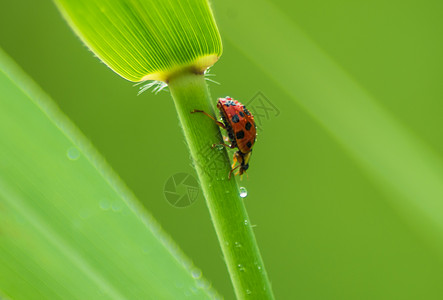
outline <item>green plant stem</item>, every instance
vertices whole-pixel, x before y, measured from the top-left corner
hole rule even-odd
[[[274,299],[271,288],[243,201],[239,195],[239,191],[235,178],[228,179],[228,174],[230,170],[230,162],[226,149],[211,148],[212,144],[220,143],[222,139],[219,128],[214,121],[202,114],[191,114],[190,112],[195,109],[203,110],[215,116],[210,95],[203,75],[194,74],[190,72],[184,72],[170,79],[168,83],[190,151],[211,216],[236,294],[238,299]]]

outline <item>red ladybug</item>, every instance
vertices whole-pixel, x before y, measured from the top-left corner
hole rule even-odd
[[[226,130],[228,134],[230,145],[223,143],[219,144],[233,149],[238,148],[233,157],[233,163],[231,171],[229,173],[229,180],[234,170],[239,169],[238,174],[242,175],[249,167],[249,162],[252,152],[252,148],[256,140],[256,127],[253,115],[249,112],[243,104],[229,97],[224,98],[219,98],[217,104],[223,123],[217,120],[209,114],[201,110],[195,110],[190,113],[198,112],[203,113],[215,121],[217,125]],[[237,161],[240,165],[234,167]],[[215,143],[212,147],[216,147]]]

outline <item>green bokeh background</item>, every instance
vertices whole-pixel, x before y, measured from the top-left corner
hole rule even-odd
[[[224,54],[211,71],[220,85],[209,83],[213,98],[229,95],[247,103],[260,91],[278,110],[280,115],[263,119],[247,179],[240,182],[249,192],[245,201],[277,299],[443,299],[443,272],[442,255],[433,248],[408,219],[402,216],[389,197],[399,197],[375,182],[322,126],[284,92],[279,83],[267,76],[261,66],[253,62],[235,41],[225,34],[223,24],[243,16],[230,1],[213,1],[212,5],[219,23],[224,45]],[[71,31],[50,1],[0,1],[0,45],[58,104],[91,141],[149,210],[219,291],[228,299],[233,299],[233,292],[206,206],[201,195],[192,206],[180,209],[172,207],[164,198],[163,187],[170,175],[181,172],[194,174],[172,100],[166,91],[155,95],[147,92],[137,97],[137,88],[112,72],[95,58]],[[295,1],[279,0],[273,2],[275,7],[298,27],[413,134],[417,136],[439,155],[443,155],[443,102],[443,2],[435,0],[417,1]],[[272,56],[279,56],[282,45],[269,44],[267,36],[278,32],[263,32],[261,46]],[[250,11],[259,11],[262,1],[251,2]],[[271,18],[276,16],[264,16],[258,13],[256,18]],[[246,27],[237,30],[254,30]]]

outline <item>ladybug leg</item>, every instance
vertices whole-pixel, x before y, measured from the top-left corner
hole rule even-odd
[[[218,145],[221,145],[226,147],[232,149],[236,148],[236,146],[231,144],[232,145],[230,145],[223,143],[217,143],[219,144],[214,144],[213,143],[212,148],[214,148]]]
[[[228,178],[230,181],[233,172],[240,167],[240,163],[239,165],[235,167],[236,162],[237,164],[238,158],[237,160],[237,155],[234,155],[233,158],[233,163],[231,167],[231,169],[229,173]],[[238,172],[237,173],[238,175]]]
[[[229,173],[228,178],[230,181],[233,172],[238,168],[241,166],[239,165],[235,167],[236,168],[231,169]],[[238,172],[237,173],[238,175]]]
[[[238,161],[237,156],[238,155],[234,154],[233,159],[233,163],[231,167],[231,172],[236,169],[234,167],[236,163]],[[240,165],[236,167],[237,169]]]
[[[197,112],[205,114],[207,116],[213,120],[214,120],[217,125],[226,130],[226,126],[221,122],[217,120],[212,116],[206,112],[202,110],[194,110],[190,112],[193,113],[197,113]]]

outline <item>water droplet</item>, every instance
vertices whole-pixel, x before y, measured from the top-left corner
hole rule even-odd
[[[198,289],[196,287],[192,286],[191,285],[190,289],[193,294],[197,294],[198,293]]]
[[[246,289],[246,294],[250,295],[251,293],[252,295],[252,291],[248,289]]]
[[[213,293],[211,293],[215,295],[211,295],[211,299],[217,300],[221,300],[225,299],[223,297],[219,295],[214,292]]]
[[[196,284],[199,289],[203,289],[205,290],[209,289],[211,284],[210,283],[208,280],[202,278],[197,280],[196,279]]]
[[[240,193],[240,197],[242,198],[245,198],[248,194],[247,189],[245,187],[240,187],[239,189]]]
[[[110,208],[110,204],[108,200],[106,199],[102,199],[99,204],[101,209],[106,210],[108,210]]]
[[[241,243],[237,242],[235,242],[235,247],[239,248],[242,247]]]
[[[193,265],[191,261],[185,260],[186,261],[182,262],[183,266],[188,270],[192,270],[191,269]]]
[[[245,269],[243,265],[239,264],[238,263],[238,267],[241,272],[245,272]]]
[[[260,273],[262,271],[262,267],[261,266],[257,266],[257,268],[259,271]]]
[[[112,210],[115,212],[121,211],[122,207],[122,203],[120,202],[116,202],[112,203]]]
[[[244,224],[247,226],[249,224],[248,220],[244,220]]]
[[[200,271],[198,268],[194,268],[191,272],[192,277],[195,279],[197,279],[201,277],[202,275],[201,269]]]
[[[80,152],[76,147],[72,147],[67,150],[67,155],[68,159],[73,160],[77,160],[80,156]]]

